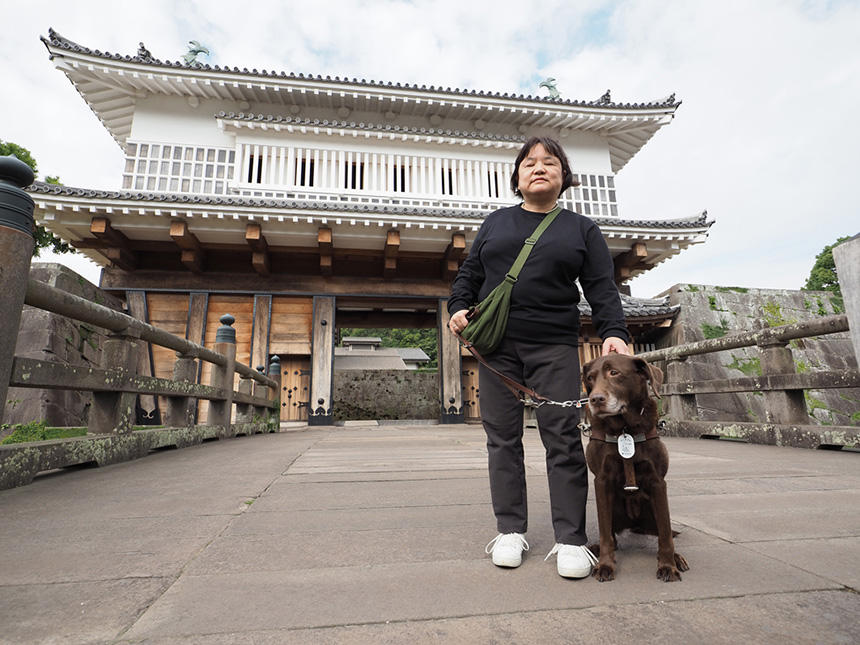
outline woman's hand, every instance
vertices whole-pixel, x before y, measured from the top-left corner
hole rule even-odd
[[[452,315],[449,321],[448,326],[453,333],[458,334],[468,325],[469,320],[465,317],[469,309],[464,309],[456,312]]]
[[[614,352],[621,354],[630,355],[631,353],[626,342],[620,338],[616,337],[608,337],[603,341],[602,350],[602,355],[604,356]]]

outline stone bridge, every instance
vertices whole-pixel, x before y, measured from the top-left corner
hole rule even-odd
[[[479,425],[392,425],[282,428],[280,433],[225,439],[110,466],[42,474],[29,486],[0,491],[0,541],[4,555],[0,575],[0,643],[335,643],[404,642],[485,643],[614,643],[643,641],[673,643],[860,643],[860,462],[856,453],[667,437],[671,457],[669,492],[677,548],[692,565],[680,583],[656,581],[656,538],[622,537],[617,581],[564,580],[543,557],[553,545],[542,447],[534,430],[526,433],[527,474],[531,500],[530,551],[519,570],[495,569],[483,549],[495,533],[486,478],[484,437]],[[588,509],[590,539],[598,538],[593,499]]]

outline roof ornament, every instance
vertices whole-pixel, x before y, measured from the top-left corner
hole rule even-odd
[[[539,85],[539,87],[546,87],[549,91],[549,99],[557,99],[562,98],[556,86],[556,79],[552,77],[548,77],[543,81]]]
[[[608,88],[607,91],[598,99],[598,103],[601,104],[609,104],[612,102],[610,90]]]
[[[143,42],[140,42],[136,57],[142,61],[140,62],[154,62],[155,60],[151,53],[145,46]]]
[[[196,60],[198,55],[201,54],[210,55],[210,51],[203,45],[197,41],[191,40],[188,44],[188,52],[183,55],[183,61],[186,65],[191,66],[197,64],[202,64]]]

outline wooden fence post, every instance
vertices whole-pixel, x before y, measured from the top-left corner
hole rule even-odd
[[[0,374],[0,422],[2,422],[24,302],[28,282],[31,259],[34,246],[34,204],[32,199],[23,189],[34,181],[34,173],[27,165],[13,156],[2,156],[0,160],[0,281],[3,285],[0,289]]]
[[[678,421],[691,420],[696,420],[698,415],[698,408],[695,393],[669,396],[667,416],[671,419]],[[678,358],[672,358],[667,361],[667,370],[666,379],[667,383],[678,384],[692,381],[691,369],[686,356]]]
[[[173,396],[167,398],[167,416],[166,425],[173,427],[186,427],[194,425],[197,400],[188,396]],[[173,379],[179,383],[195,384],[198,365],[193,357],[177,353],[177,358],[174,364]]]
[[[254,415],[254,407],[250,404],[236,402],[236,423],[252,423]],[[245,376],[240,376],[237,391],[242,394],[252,394],[252,389],[253,379]]]
[[[787,425],[796,424],[808,424],[809,420],[805,398],[803,390],[781,390],[777,391],[764,391],[764,396],[767,422]],[[757,342],[761,355],[760,362],[763,376],[767,376],[779,374],[795,374],[796,370],[792,352],[787,346],[787,342],[765,337]]]
[[[97,434],[130,432],[136,419],[135,406],[137,395],[131,392],[108,391],[108,392],[93,392],[93,404],[90,411],[88,427],[90,432]],[[102,350],[102,368],[116,372],[124,377],[135,374],[137,365],[137,342],[140,336],[127,329],[123,332],[111,333],[104,342]]]
[[[281,378],[282,380],[280,358],[278,355],[272,355],[268,367],[268,377],[276,382],[276,385],[272,387],[267,397],[271,400],[277,403],[274,409],[270,410],[271,415],[270,420],[275,429],[279,429],[280,423],[281,406],[280,402],[281,398]],[[266,386],[261,386],[261,389]]]
[[[236,319],[231,315],[226,313],[219,319],[222,324],[216,332],[214,351],[226,357],[225,365],[213,365],[211,376],[211,386],[224,390],[224,399],[209,401],[208,424],[224,426],[226,436],[232,434],[231,426],[233,395],[233,384],[235,367],[236,341],[235,331],[232,326]]]
[[[447,327],[451,316],[447,310],[447,299],[439,299],[437,306],[437,315],[438,359],[440,387],[440,423],[449,424],[463,423],[465,419],[463,404],[463,397],[461,383],[461,359],[459,342]]]

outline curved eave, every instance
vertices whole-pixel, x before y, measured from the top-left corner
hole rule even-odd
[[[571,131],[593,132],[608,139],[613,172],[618,172],[659,129],[670,121],[680,103],[671,98],[661,102],[638,104],[554,100],[536,97],[375,83],[363,81],[212,68],[208,66],[188,66],[95,52],[58,38],[43,40],[56,67],[63,71],[105,127],[123,149],[128,138],[137,99],[154,94],[181,96],[193,101],[211,99],[239,104],[269,104],[283,107],[285,113],[296,110],[309,113],[322,109],[335,110],[345,108],[353,112],[405,115],[484,123],[487,128],[512,127],[522,133],[542,129],[557,129],[561,138]]]
[[[70,243],[92,239],[90,225],[93,217],[110,218],[113,227],[131,239],[150,240],[170,239],[166,232],[172,219],[185,219],[203,241],[218,243],[236,239],[249,221],[260,222],[272,244],[286,246],[314,245],[317,228],[324,226],[332,228],[342,241],[359,248],[376,245],[378,238],[392,228],[401,231],[404,247],[422,250],[447,246],[453,233],[464,233],[468,249],[490,207],[481,211],[329,202],[223,197],[116,191],[100,191],[51,185],[38,182],[28,189],[36,205],[35,214],[37,222]],[[644,243],[648,252],[639,265],[632,267],[629,279],[646,271],[692,245],[704,242],[713,222],[704,213],[694,217],[671,220],[634,220],[606,217],[591,218],[599,225],[613,257],[629,251],[634,243]],[[102,265],[105,261],[97,252],[84,249],[84,253]]]

